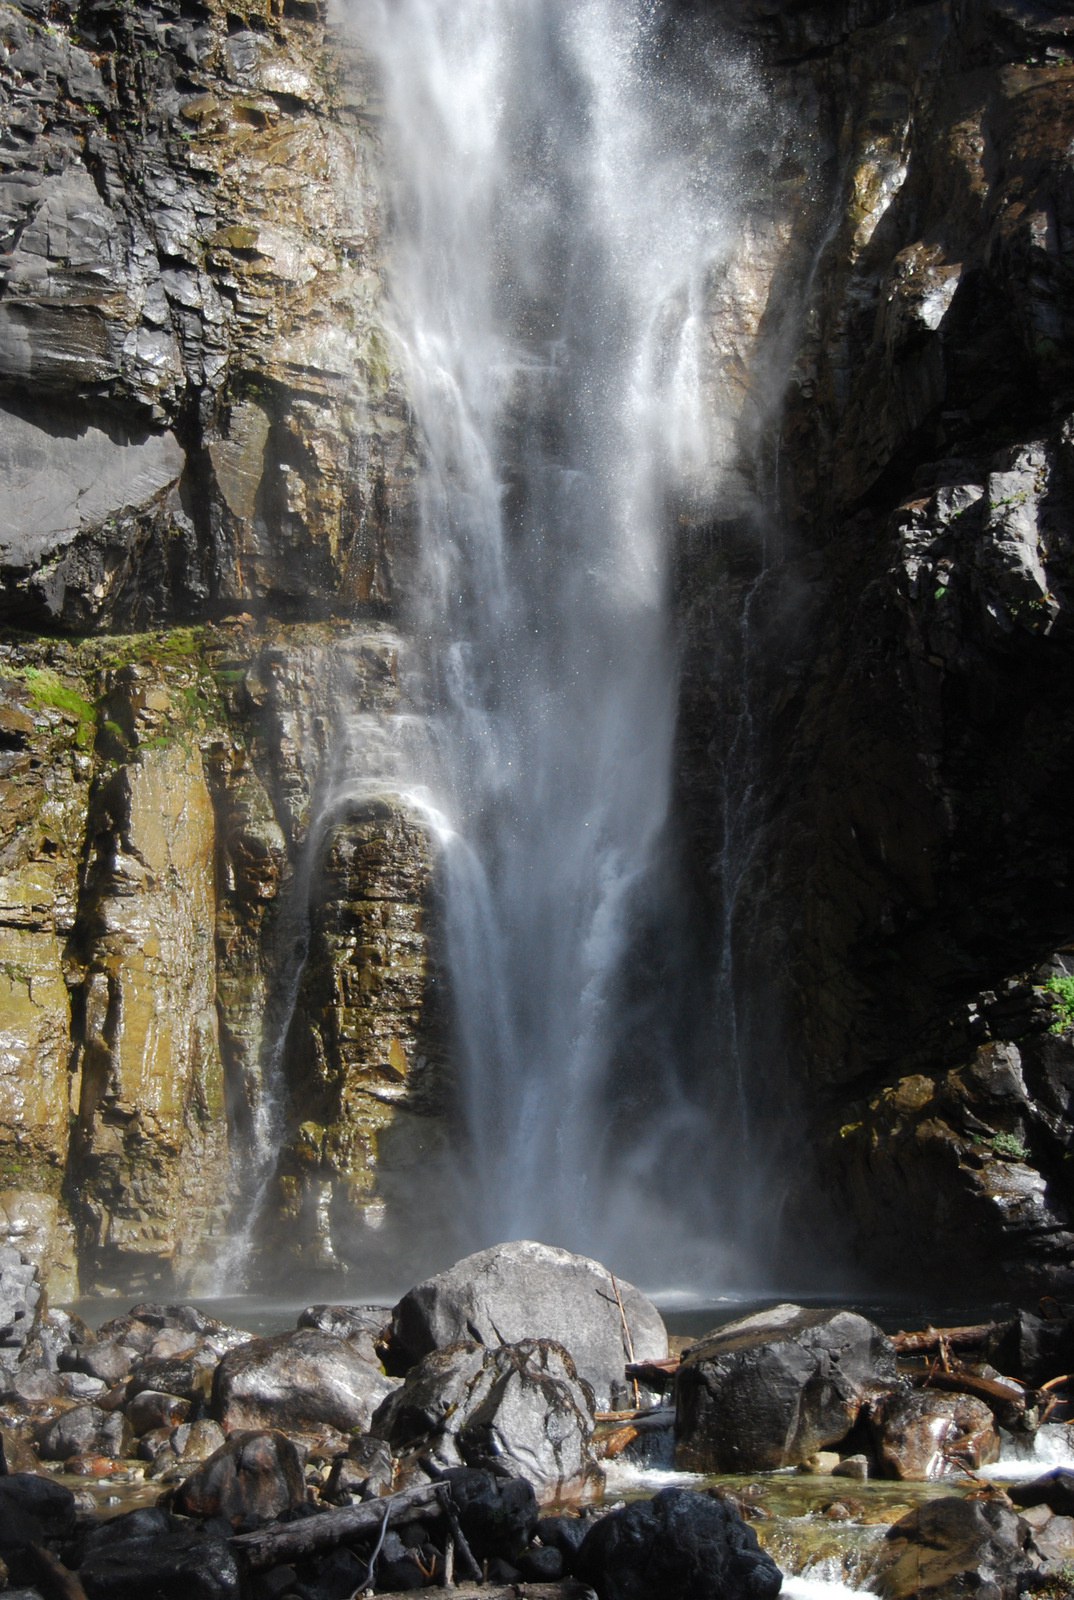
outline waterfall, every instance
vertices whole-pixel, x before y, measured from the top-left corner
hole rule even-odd
[[[670,1017],[689,961],[688,935],[676,908],[668,830],[678,657],[670,616],[670,554],[674,519],[711,517],[731,452],[733,424],[715,401],[712,287],[735,246],[744,194],[736,153],[764,126],[765,101],[747,65],[728,52],[707,20],[643,0],[352,0],[359,36],[376,64],[383,90],[392,331],[423,441],[419,564],[410,623],[426,659],[424,698],[432,747],[420,779],[441,822],[444,960],[450,984],[460,1096],[459,1200],[464,1235],[471,1246],[522,1235],[634,1260],[669,1227],[659,1194],[675,1190],[679,1215],[713,1166],[711,1095],[692,1090]]]

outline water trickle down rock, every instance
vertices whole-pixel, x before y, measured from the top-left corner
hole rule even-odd
[[[169,695],[143,671],[128,667],[118,674],[106,708],[105,737],[129,740],[129,754],[96,787],[89,819],[85,883],[74,940],[82,975],[78,1115],[73,1163],[84,1252],[96,1271],[167,1284],[188,1272],[218,1219],[227,1161],[223,1079],[217,1037],[213,940],[213,815],[200,752],[185,730],[174,730]]]

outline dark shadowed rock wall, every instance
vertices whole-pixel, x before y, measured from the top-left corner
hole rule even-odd
[[[752,597],[751,713],[766,729],[758,760],[764,796],[748,820],[752,852],[736,922],[743,1014],[758,988],[785,1001],[780,1041],[754,1025],[756,1079],[799,1094],[813,1125],[814,1172],[872,1276],[998,1289],[1069,1281],[1074,1048],[1045,986],[1074,934],[1071,804],[1074,767],[1074,358],[1074,18],[1059,4],[977,3],[749,6],[734,13],[762,49],[777,91],[815,97],[824,185],[816,252],[802,282],[800,335],[785,368],[788,383],[757,473],[755,515],[685,544],[680,559],[687,660],[682,734],[684,801],[703,866],[720,865],[725,761],[742,707],[720,698],[720,660],[748,592]]]

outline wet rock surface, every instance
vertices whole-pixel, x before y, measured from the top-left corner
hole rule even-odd
[[[987,1404],[971,1397],[930,1393],[926,1390],[890,1395],[871,1408],[869,1420],[879,1465],[884,1475],[901,1479],[932,1480],[964,1470],[974,1471],[1000,1458],[1000,1437]]]
[[[884,1600],[900,1600],[914,1596],[952,1596],[971,1590],[988,1590],[1004,1599],[1017,1595],[1033,1562],[1029,1551],[1030,1530],[1011,1509],[998,1502],[939,1499],[913,1512],[888,1529],[886,1551],[870,1584]]]
[[[675,1460],[684,1470],[725,1472],[770,1470],[800,1463],[848,1435],[867,1396],[896,1378],[895,1350],[880,1329],[857,1314],[839,1311],[809,1311],[789,1303],[724,1326],[687,1351],[676,1377]]]
[[[353,1429],[366,1432],[376,1409],[392,1391],[393,1384],[349,1342],[312,1329],[305,1329],[252,1341],[226,1354],[212,1379],[212,1406],[225,1431],[272,1428],[301,1433],[315,1433],[324,1427],[344,1434]]]
[[[306,1499],[302,1455],[282,1432],[264,1431],[232,1432],[226,1443],[184,1480],[172,1501],[172,1509],[179,1515],[203,1519],[222,1518],[240,1532],[274,1520],[300,1507]]]
[[[715,1600],[730,1596],[760,1600],[778,1595],[783,1579],[773,1560],[760,1549],[755,1534],[728,1503],[686,1490],[667,1488],[650,1500],[614,1512],[599,1521],[587,1535],[575,1559],[574,1570],[597,1589],[603,1600],[644,1600],[653,1595],[685,1600],[687,1596]]]

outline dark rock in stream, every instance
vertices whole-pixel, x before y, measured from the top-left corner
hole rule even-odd
[[[73,1456],[104,1456],[121,1457],[129,1455],[132,1441],[131,1426],[121,1411],[105,1411],[94,1405],[83,1405],[64,1412],[45,1425],[38,1438],[38,1452],[44,1461],[65,1461]]]
[[[1066,1316],[1047,1319],[1021,1309],[1011,1322],[1004,1325],[991,1346],[990,1358],[1000,1370],[1034,1387],[1074,1371],[1074,1319]]]
[[[178,1487],[171,1504],[177,1514],[204,1519],[222,1517],[240,1532],[248,1531],[297,1509],[306,1501],[302,1454],[283,1433],[268,1430],[235,1433]]]
[[[141,1532],[132,1519],[144,1513],[134,1513],[111,1537],[102,1537],[90,1547],[77,1573],[89,1600],[237,1600],[242,1588],[235,1560],[225,1540],[195,1527]],[[115,1522],[98,1531],[106,1536],[117,1526]]]
[[[1038,1566],[1030,1548],[1030,1528],[1000,1500],[972,1500],[949,1497],[930,1501],[892,1525],[867,1584],[883,1600],[954,1600],[971,1592],[989,1600],[1012,1600],[1020,1593],[1026,1576]]]
[[[533,1486],[527,1479],[520,1477],[503,1478],[485,1470],[461,1468],[449,1471],[445,1476],[458,1512],[460,1527],[477,1561],[495,1557],[516,1560],[530,1542],[538,1528],[538,1508]]]
[[[495,1347],[534,1339],[555,1341],[570,1352],[579,1377],[591,1385],[599,1409],[617,1406],[632,1393],[625,1380],[625,1366],[631,1352],[638,1361],[665,1359],[668,1352],[666,1330],[657,1308],[633,1285],[613,1279],[608,1269],[591,1259],[531,1241],[520,1241],[480,1251],[409,1291],[392,1310],[389,1359],[400,1373],[429,1353],[467,1339]]]
[[[1012,1486],[1008,1495],[1015,1506],[1024,1509],[1046,1504],[1053,1513],[1066,1517],[1074,1517],[1074,1471],[1060,1467],[1029,1482]]]
[[[854,1312],[806,1309],[786,1303],[719,1328],[687,1351],[676,1377],[676,1465],[681,1469],[705,1472],[742,1472],[772,1470],[801,1463],[847,1436],[866,1397],[896,1381],[895,1350],[883,1331]]]
[[[600,1519],[589,1531],[574,1563],[575,1574],[596,1588],[602,1600],[768,1600],[779,1593],[783,1578],[773,1559],[760,1549],[755,1532],[726,1501],[692,1490],[670,1488],[661,1491],[653,1500],[637,1502]]]

